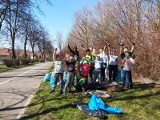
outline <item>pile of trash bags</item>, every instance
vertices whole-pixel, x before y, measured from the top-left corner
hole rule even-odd
[[[50,83],[50,87],[53,88],[54,82],[54,75],[51,73],[46,73],[46,75],[44,77],[43,82],[45,82],[49,81]],[[64,84],[67,80],[66,74],[67,74],[65,71],[63,74],[63,78]],[[58,81],[57,86],[59,86],[59,82]]]
[[[97,96],[96,94],[93,94],[87,106],[87,104],[77,104],[77,107],[83,112],[88,114],[89,115],[103,119],[106,117],[106,114],[122,114],[123,112],[120,108],[114,107],[112,107],[105,105],[103,101],[98,97]]]

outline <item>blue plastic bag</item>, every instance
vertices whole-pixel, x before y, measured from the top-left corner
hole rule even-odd
[[[63,74],[63,80],[65,84],[67,80],[67,72],[66,70]]]
[[[43,82],[49,81],[51,76],[51,73],[46,73],[45,78],[44,76]]]
[[[124,112],[122,110],[118,108],[114,108],[107,106],[105,106],[104,102],[99,98],[98,98],[96,94],[93,94],[88,104],[89,108],[89,109],[94,110],[103,110],[109,114],[120,114]]]
[[[88,104],[89,108],[89,109],[94,110],[99,110],[100,108],[104,108],[105,106],[104,102],[99,98],[98,98],[96,94],[93,94]]]

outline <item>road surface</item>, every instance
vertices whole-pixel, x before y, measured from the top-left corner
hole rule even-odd
[[[52,62],[48,62],[44,63],[36,64],[36,65],[23,68],[14,70],[12,71],[1,73],[0,74],[0,120],[12,120],[19,119],[19,118],[23,113],[25,108],[28,104],[36,89],[40,84],[45,74],[48,70],[52,64]]]

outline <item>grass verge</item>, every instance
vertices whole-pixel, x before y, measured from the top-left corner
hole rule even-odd
[[[9,68],[5,66],[7,65],[0,65],[0,73],[3,72],[5,72],[13,69],[15,68]]]
[[[34,97],[31,102],[28,106],[25,112],[25,116],[20,119],[24,120],[27,119],[38,120],[98,120],[98,118],[90,116],[82,112],[71,104],[72,102],[77,103],[88,103],[90,98],[90,96],[85,95],[85,96],[80,93],[76,94],[59,95],[58,94],[58,90],[59,88],[57,87],[55,92],[50,94],[49,92],[50,92],[49,82],[45,82],[47,83],[42,83],[36,92]],[[160,88],[153,88],[145,84],[140,83],[136,83],[134,87],[135,88],[124,92],[118,92],[110,93],[112,97],[106,99],[102,99],[106,105],[112,106],[113,107],[117,107],[121,108],[124,112],[124,114],[120,115],[110,115],[112,114],[107,115],[109,120],[159,120],[160,116]]]

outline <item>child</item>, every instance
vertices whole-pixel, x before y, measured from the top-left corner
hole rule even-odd
[[[84,94],[87,88],[88,82],[88,73],[91,65],[86,62],[88,61],[84,61],[81,65],[80,63],[81,70],[83,81],[82,87],[82,91]]]
[[[53,57],[54,65],[54,75],[55,79],[53,87],[51,92],[50,93],[54,91],[57,84],[58,80],[60,81],[60,85],[59,94],[63,93],[62,92],[63,80],[63,62],[65,61],[61,60],[60,61],[60,56],[58,55],[56,55],[57,49],[57,47],[54,51]]]
[[[85,61],[87,61],[90,65],[92,61],[92,57],[91,54],[90,49],[88,49],[87,48],[86,53],[85,57],[82,58],[83,63]]]
[[[96,60],[91,63],[94,64],[94,81],[93,81],[95,84],[96,80],[97,79],[98,79],[100,86],[102,84],[101,77],[101,70],[104,66],[104,65],[103,61],[100,61],[100,57],[98,56],[96,56]]]
[[[90,49],[87,49],[86,52],[86,56],[82,58],[83,63],[85,61],[87,61],[88,64],[91,64],[92,60],[92,57]],[[95,68],[91,67],[90,66],[89,73],[90,80],[94,80],[93,79],[92,75],[93,77],[93,71],[94,69]]]
[[[69,59],[66,59],[67,71],[67,79],[63,92],[64,96],[66,93],[66,88],[69,87],[69,93],[71,90],[72,83],[74,79],[74,75],[76,60],[72,57],[74,56],[70,56]]]

